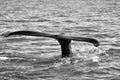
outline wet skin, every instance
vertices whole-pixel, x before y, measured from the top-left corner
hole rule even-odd
[[[44,37],[48,37],[56,39],[59,43],[61,45],[62,57],[69,57],[73,54],[71,48],[71,42],[72,40],[77,41],[79,41],[91,43],[95,46],[96,46],[96,47],[100,45],[99,41],[93,38],[79,37],[68,36],[60,35],[54,35],[46,33],[31,31],[14,31],[16,32],[11,32],[6,34],[5,37],[8,37],[14,35],[20,35],[33,36]]]

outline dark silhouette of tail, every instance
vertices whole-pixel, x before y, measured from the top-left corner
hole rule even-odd
[[[48,37],[53,38],[57,40],[58,40],[58,41],[61,46],[62,53],[62,57],[70,57],[68,56],[72,55],[71,47],[71,43],[70,45],[71,41],[72,40],[79,41],[88,42],[94,44],[95,47],[96,45],[96,47],[100,45],[99,43],[100,42],[93,38],[78,37],[67,36],[61,35],[54,35],[40,32],[28,31],[14,31],[16,32],[12,32],[5,35],[6,37],[14,35],[22,35],[33,36],[37,36]]]

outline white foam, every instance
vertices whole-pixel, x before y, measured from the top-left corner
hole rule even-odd
[[[5,56],[1,57],[0,56],[0,60],[7,60],[9,58],[7,57],[3,57]]]
[[[93,62],[99,62],[99,57],[97,56],[93,56],[92,59]]]

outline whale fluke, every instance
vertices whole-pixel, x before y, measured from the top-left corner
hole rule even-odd
[[[100,45],[99,41],[97,41],[97,40],[93,38],[79,37],[68,36],[60,35],[54,35],[46,33],[31,31],[14,31],[16,32],[11,32],[6,34],[5,37],[8,37],[14,35],[20,35],[33,36],[44,37],[48,37],[53,38],[57,40],[61,46],[62,53],[62,57],[68,57],[72,55],[73,54],[71,50],[71,43],[70,45],[71,41],[72,40],[79,41],[92,43],[93,45],[97,47],[98,46]]]

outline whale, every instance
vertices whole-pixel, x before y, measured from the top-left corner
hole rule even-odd
[[[62,55],[60,56],[65,57],[69,57],[73,55],[71,47],[71,41],[78,41],[87,42],[92,44],[96,47],[97,47],[101,44],[100,43],[97,39],[94,38],[82,37],[69,36],[63,35],[55,35],[41,32],[31,31],[13,31],[15,32],[10,32],[5,35],[5,37],[13,36],[14,35],[18,35],[31,36],[46,37],[52,38],[56,40],[57,40],[61,47],[61,53]]]

